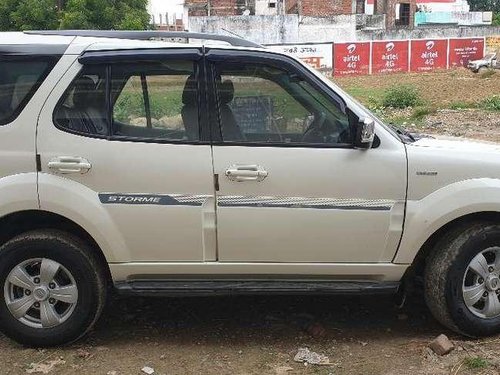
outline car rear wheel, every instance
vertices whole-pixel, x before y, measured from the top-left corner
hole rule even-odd
[[[473,337],[493,335],[500,332],[500,225],[488,223],[477,223],[471,225],[463,226],[449,232],[437,243],[433,252],[427,261],[425,280],[425,292],[427,304],[435,317],[443,324],[456,332]]]
[[[4,298],[0,299],[0,329],[9,337],[24,345],[41,347],[58,345],[75,341],[86,333],[97,320],[102,310],[106,295],[105,277],[99,262],[93,257],[91,248],[81,240],[67,233],[53,230],[44,230],[25,233],[9,241],[0,248],[0,286],[3,286]]]
[[[482,66],[476,71],[480,74],[482,74],[488,71],[489,70],[486,66]]]

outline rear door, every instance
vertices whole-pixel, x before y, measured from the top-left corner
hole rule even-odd
[[[112,245],[116,251],[113,260],[130,262],[159,261],[199,261],[215,259],[214,195],[211,147],[202,129],[206,126],[205,116],[200,116],[206,109],[201,99],[204,94],[203,71],[200,67],[202,54],[198,49],[160,50],[98,52],[87,54],[71,68],[47,101],[39,120],[37,149],[40,156],[39,192],[41,208],[80,220],[90,220],[108,236],[114,231],[118,233]]]

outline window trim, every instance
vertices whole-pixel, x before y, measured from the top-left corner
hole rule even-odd
[[[147,124],[146,125],[148,129],[152,129],[152,124],[151,111],[149,93],[148,87],[147,78],[146,74],[143,72],[141,72],[140,76],[142,92],[145,109],[146,120]]]
[[[202,108],[207,110],[202,98],[207,96],[206,85],[200,84],[205,76],[203,72],[204,66],[201,50],[191,48],[189,49],[180,49],[105,51],[93,52],[84,53],[79,59],[81,67],[57,102],[52,113],[52,121],[54,126],[59,130],[68,133],[89,138],[100,139],[111,141],[168,144],[195,145],[210,145],[211,142],[208,136],[209,132],[202,130],[209,127],[207,116],[201,116]],[[181,60],[192,61],[194,65],[194,72],[197,83],[198,91],[198,120],[199,140],[195,141],[168,139],[148,137],[134,137],[118,135],[113,135],[113,116],[112,89],[111,85],[112,77],[112,67],[113,63],[119,63],[128,62],[132,63],[147,62],[157,62],[163,60]],[[108,123],[108,135],[92,134],[71,129],[61,126],[56,120],[56,114],[57,110],[63,103],[69,88],[73,86],[76,80],[80,78],[86,66],[93,66],[98,65],[103,66],[105,73],[105,97],[106,119]],[[122,56],[120,52],[125,52]]]
[[[0,119],[0,127],[8,125],[15,121],[24,110],[35,94],[59,61],[62,55],[15,54],[0,52],[0,61],[12,61],[16,62],[20,61],[37,62],[47,62],[47,66],[23,99],[18,105],[15,111],[13,111],[6,119]]]
[[[211,106],[210,115],[211,138],[213,146],[234,146],[257,147],[312,148],[328,148],[351,149],[355,149],[354,140],[350,143],[327,144],[325,143],[309,143],[295,142],[291,143],[279,142],[258,142],[224,141],[222,137],[222,127],[220,113],[220,102],[218,97],[216,81],[216,67],[217,63],[231,62],[238,63],[244,62],[265,65],[270,65],[283,70],[291,71],[297,73],[309,83],[314,88],[325,94],[328,98],[337,102],[341,111],[349,117],[349,112],[355,115],[347,106],[346,101],[317,77],[290,57],[269,52],[262,52],[214,49],[207,50],[206,59],[210,74],[207,78],[209,82],[210,94],[213,98],[215,106]],[[351,123],[348,126],[353,127]]]
[[[183,59],[196,61],[201,60],[203,55],[201,48],[152,48],[150,49],[135,49],[113,50],[85,51],[77,60],[83,65],[100,65],[105,64],[122,63],[153,62],[161,60],[183,60]]]

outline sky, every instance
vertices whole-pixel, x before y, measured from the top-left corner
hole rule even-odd
[[[162,18],[164,18],[167,11],[169,14],[169,18],[172,18],[175,12],[178,18],[182,18],[183,10],[183,6],[184,0],[149,0],[149,8],[151,13],[155,15],[156,20],[158,23],[158,14],[162,12]]]

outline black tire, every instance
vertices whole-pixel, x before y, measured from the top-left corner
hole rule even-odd
[[[100,316],[106,300],[106,277],[102,266],[93,254],[89,245],[73,235],[57,230],[38,230],[19,235],[6,243],[0,248],[0,287],[3,292],[5,281],[12,269],[24,261],[34,258],[47,258],[57,262],[63,266],[72,274],[78,288],[78,300],[72,313],[66,321],[52,328],[37,328],[28,326],[14,317],[10,312],[4,298],[0,298],[0,330],[7,336],[25,346],[38,347],[49,347],[73,342],[85,335],[92,327]]]
[[[500,225],[491,223],[475,223],[457,227],[445,234],[438,242],[426,262],[425,277],[425,296],[427,304],[435,318],[442,324],[456,332],[469,337],[481,337],[493,335],[500,333],[500,316],[489,318],[482,318],[475,315],[468,308],[464,300],[462,291],[464,276],[472,259],[482,251],[494,246],[500,246]]]
[[[480,74],[486,73],[489,69],[489,68],[485,66],[482,66],[478,68],[477,72]]]

